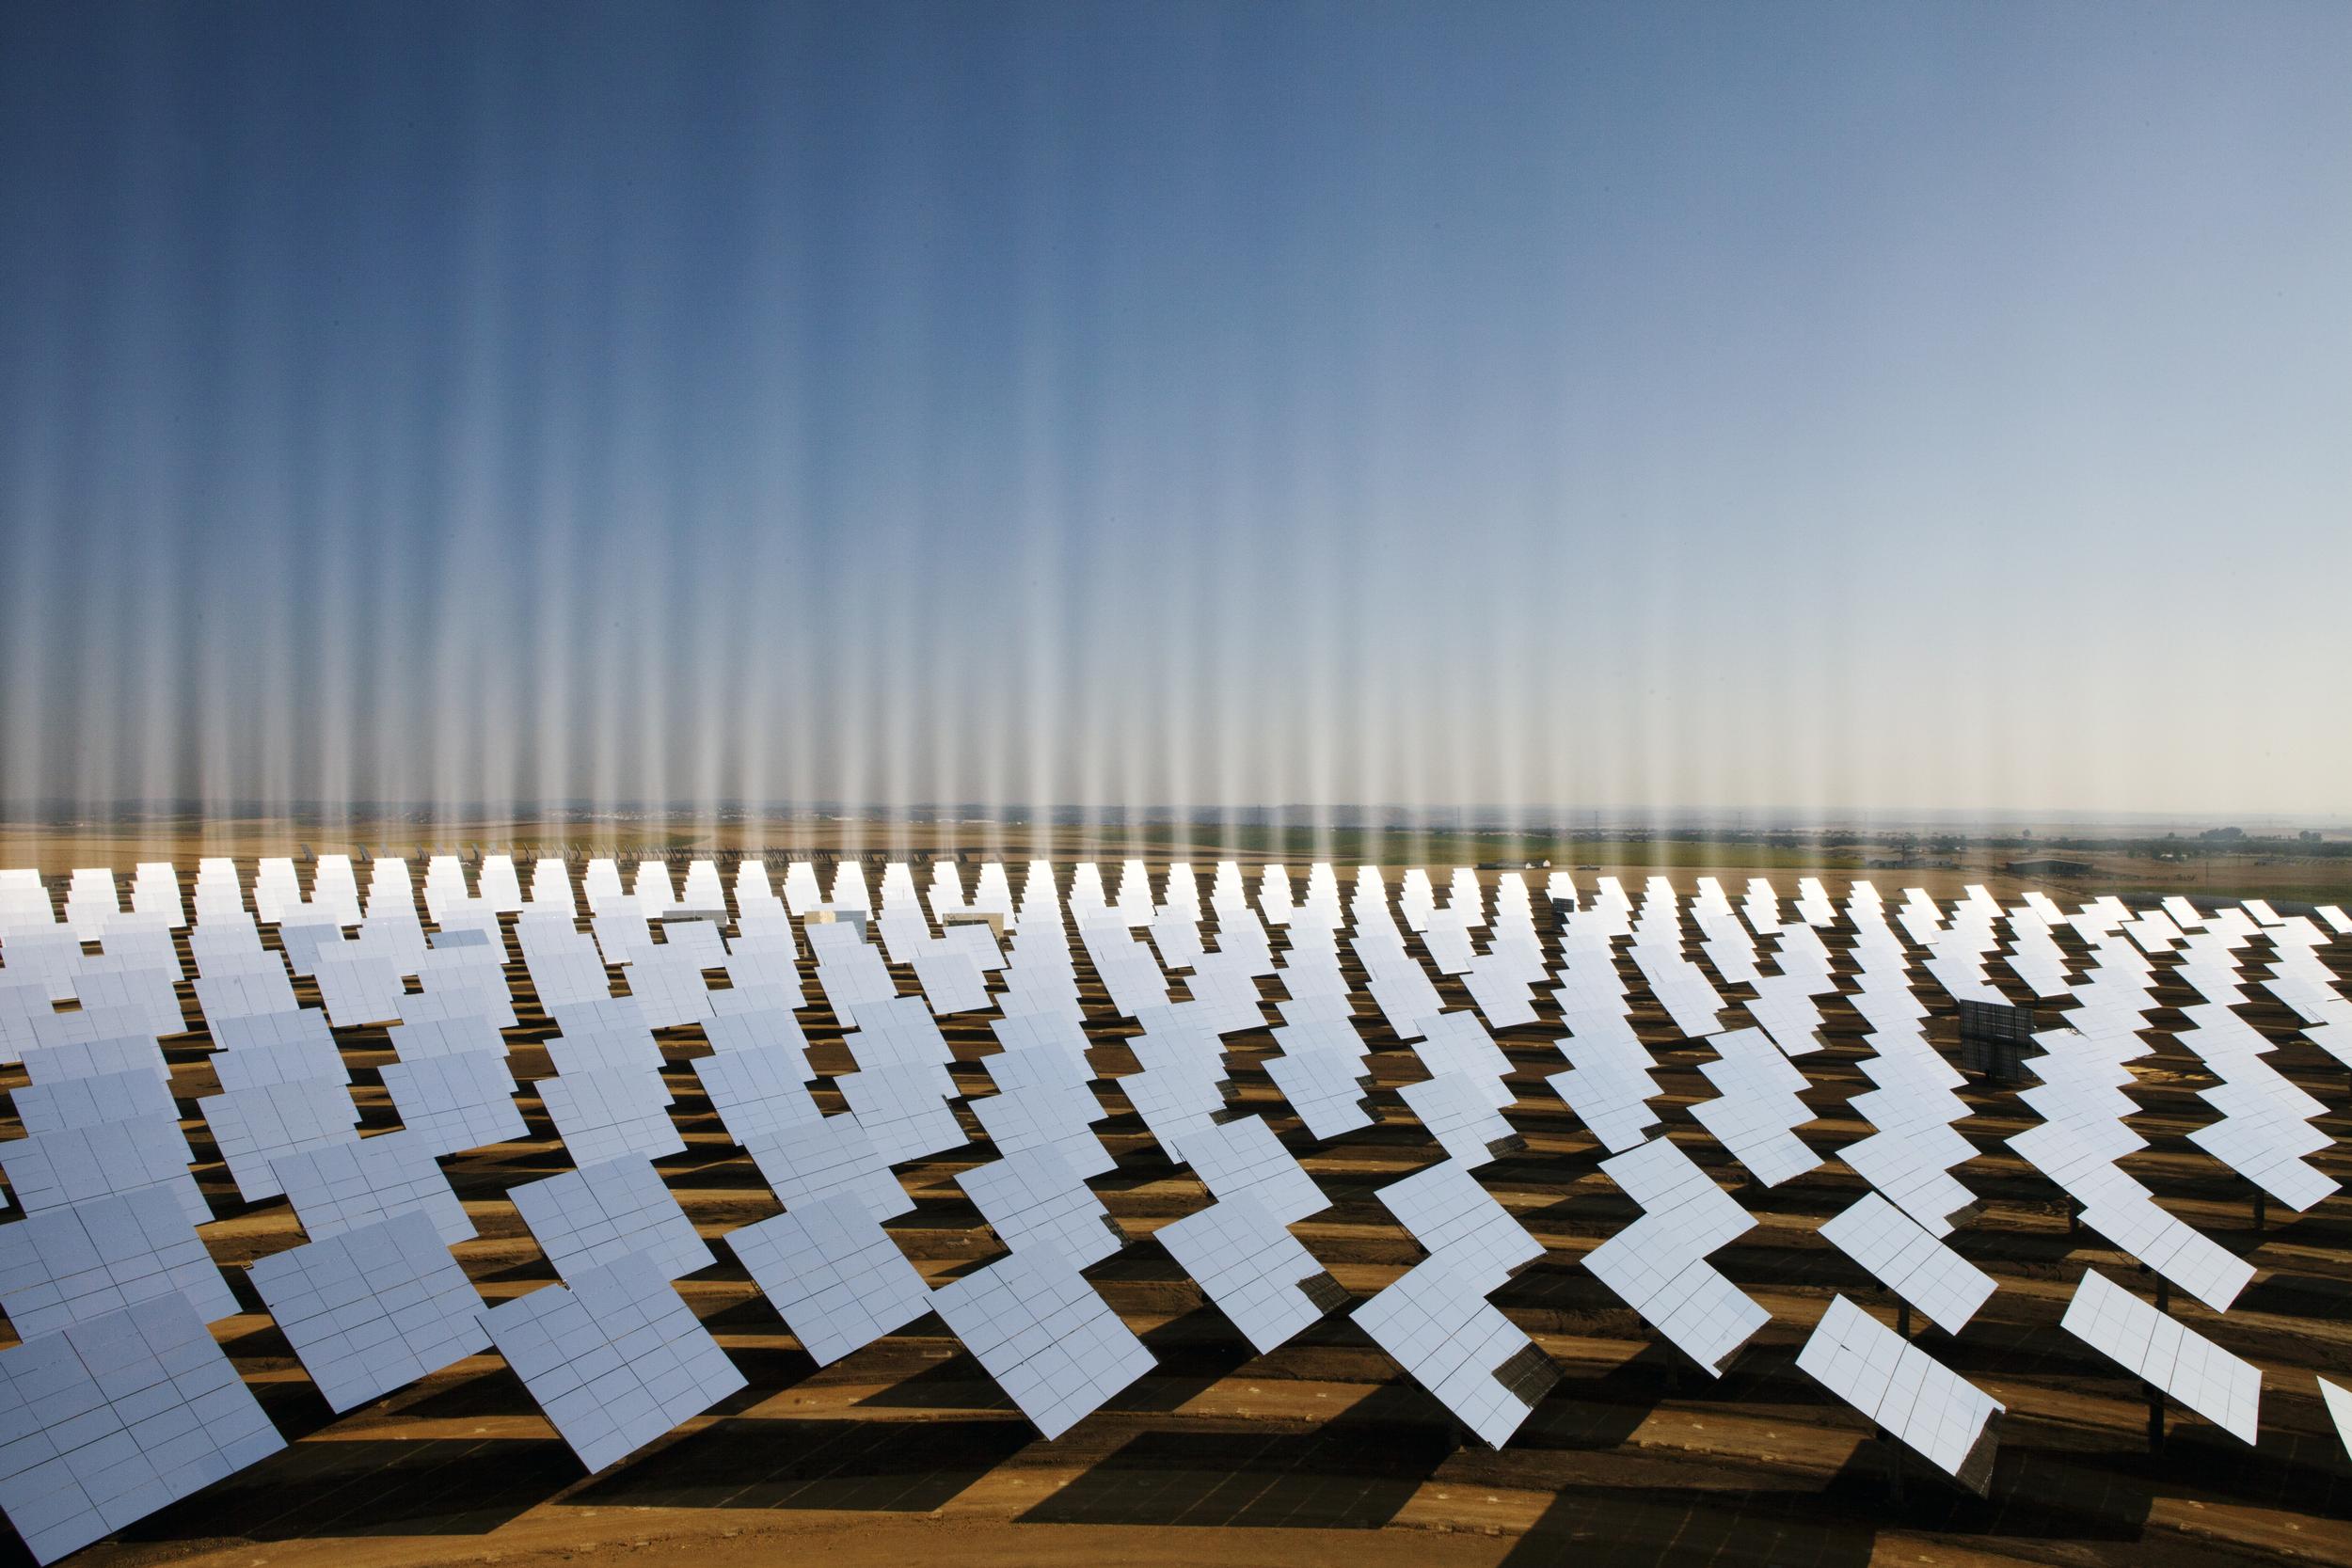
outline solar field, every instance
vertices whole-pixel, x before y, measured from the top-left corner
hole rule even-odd
[[[2352,1559],[2352,1257],[2339,1144],[2352,1090],[2352,920],[2334,906],[1884,891],[1870,885],[1290,865],[771,862],[508,858],[353,861],[335,856],[0,874],[0,1050],[11,1096],[0,1237],[0,1506],[39,1561],[520,1562],[604,1552],[848,1562],[2224,1562]]]

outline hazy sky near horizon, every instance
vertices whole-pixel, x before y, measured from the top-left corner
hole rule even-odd
[[[0,797],[22,799],[998,800],[1134,805],[1260,802],[2342,812],[2352,761],[2343,694],[2352,622],[2352,8],[2341,5],[709,6],[8,6],[0,36]]]

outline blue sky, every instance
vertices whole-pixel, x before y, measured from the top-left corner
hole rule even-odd
[[[0,792],[10,798],[993,800],[1103,804],[1330,802],[2338,812],[2352,752],[2340,705],[2352,551],[2352,9],[2338,6],[1191,6],[11,7],[0,18]]]

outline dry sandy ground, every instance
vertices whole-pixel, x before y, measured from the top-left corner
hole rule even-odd
[[[2087,1264],[2140,1284],[2095,1235],[2069,1235],[2056,1192],[1997,1145],[2029,1121],[2008,1090],[1971,1092],[1978,1159],[1959,1172],[1989,1205],[1953,1242],[2003,1287],[1958,1340],[1923,1328],[1920,1343],[2010,1407],[1990,1498],[1969,1498],[1873,1440],[1866,1424],[1794,1369],[1793,1354],[1835,1291],[1885,1311],[1887,1299],[1813,1231],[1863,1189],[1835,1164],[1768,1193],[1750,1186],[1688,1117],[1704,1049],[1665,1049],[1668,1129],[1762,1220],[1714,1260],[1775,1315],[1719,1383],[1682,1368],[1576,1261],[1635,1212],[1595,1165],[1601,1152],[1541,1081],[1563,1065],[1541,1026],[1507,1036],[1528,1149],[1482,1169],[1482,1180],[1549,1248],[1495,1298],[1566,1374],[1502,1452],[1462,1442],[1443,1411],[1338,1313],[1272,1355],[1255,1357],[1161,1249],[1143,1239],[1089,1275],[1158,1357],[1156,1370],[1056,1444],[1041,1441],[932,1317],[818,1371],[729,1256],[680,1287],[752,1385],[716,1410],[600,1476],[584,1477],[502,1362],[478,1356],[340,1419],[330,1413],[258,1309],[216,1330],[291,1447],[77,1559],[95,1565],[151,1563],[394,1565],[610,1560],[745,1564],[823,1560],[850,1568],[914,1563],[1549,1564],[2352,1562],[2352,1467],[2324,1415],[2312,1374],[2352,1375],[2352,1198],[2251,1231],[2246,1187],[2181,1137],[2207,1120],[2193,1058],[2166,1041],[2138,1094],[2152,1148],[2126,1163],[2170,1208],[2252,1258],[2262,1272],[2226,1320],[2185,1303],[2175,1312],[2266,1372],[2262,1444],[2251,1449],[2177,1409],[2163,1454],[2148,1454],[2138,1386],[2056,1327],[2065,1298]],[[1335,1201],[1297,1232],[1359,1300],[1421,1256],[1371,1194],[1440,1156],[1393,1091],[1423,1074],[1363,1004],[1359,1022],[1375,1046],[1379,1126],[1319,1147],[1307,1141],[1257,1067],[1266,1036],[1233,1040],[1236,1080]],[[527,1089],[532,1138],[446,1163],[482,1234],[456,1251],[488,1299],[502,1300],[553,1279],[503,1191],[568,1164]],[[663,1037],[689,1153],[660,1163],[673,1189],[708,1237],[777,1211],[748,1160],[726,1142],[685,1064],[707,1049],[691,1028]],[[901,1168],[919,1207],[890,1228],[934,1284],[990,1259],[996,1245],[950,1179],[983,1155],[983,1146]],[[1120,1168],[1094,1184],[1121,1226],[1138,1237],[1208,1201],[1122,1111],[1103,1127]],[[1859,1021],[1835,1007],[1833,1049],[1807,1058],[1814,1146],[1828,1150],[1867,1131],[1843,1106],[1861,1088]],[[301,1240],[285,1204],[242,1205],[217,1163],[199,1169],[219,1221],[206,1231],[216,1258],[233,1266]],[[367,1131],[394,1123],[374,1069],[389,1058],[382,1031],[343,1031]],[[2345,1074],[2300,1041],[2270,1059],[2336,1110],[2321,1125],[2343,1137]],[[172,1044],[176,1086],[199,1159],[213,1152],[192,1101],[216,1086],[200,1035]],[[516,962],[518,1074],[546,1075],[545,1027]],[[984,1093],[985,1022],[951,1025],[965,1090]],[[1131,1067],[1084,959],[1104,1071]],[[821,1071],[849,1066],[822,1006],[806,1014]],[[1678,1037],[1646,1004],[1636,1020],[1660,1049]],[[2254,1014],[2283,1038],[2284,1015]]]

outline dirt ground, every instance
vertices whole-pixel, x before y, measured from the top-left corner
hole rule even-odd
[[[1042,1441],[933,1316],[819,1371],[726,1250],[679,1287],[751,1386],[610,1471],[587,1477],[498,1357],[476,1356],[341,1418],[329,1413],[235,1266],[302,1240],[285,1203],[241,1204],[193,1103],[216,1086],[200,1033],[168,1042],[176,1092],[215,1215],[206,1238],[248,1310],[215,1331],[290,1444],[285,1451],[85,1551],[77,1562],[365,1567],[597,1560],[882,1564],[1550,1564],[2180,1563],[2352,1561],[2352,1466],[2322,1407],[2313,1373],[2352,1380],[2352,1202],[2342,1196],[2254,1231],[2247,1186],[2183,1139],[2210,1119],[2196,1060],[2164,1038],[2136,1091],[2151,1147],[2125,1163],[2173,1211],[2255,1261],[2259,1275],[2226,1319],[2176,1300],[2175,1314],[2265,1370],[2262,1442],[2250,1449],[2175,1407],[2163,1452],[2150,1455],[2140,1386],[2056,1326],[2086,1265],[2143,1290],[2131,1266],[2090,1231],[2070,1235],[2058,1192],[1999,1145],[2033,1119],[2007,1087],[1971,1085],[1968,1132],[1981,1154],[1957,1172],[1987,1206],[1952,1242],[2002,1287],[1957,1340],[1923,1326],[1919,1343],[2008,1405],[1990,1497],[1973,1498],[1889,1448],[1792,1363],[1814,1321],[1839,1291],[1891,1319],[1888,1298],[1814,1231],[1864,1189],[1836,1162],[1768,1193],[1753,1186],[1689,1117],[1704,1060],[1646,1001],[1635,1020],[1664,1061],[1666,1129],[1761,1221],[1713,1260],[1774,1315],[1717,1382],[1677,1360],[1577,1262],[1636,1212],[1595,1166],[1603,1152],[1542,1081],[1564,1065],[1543,1025],[1500,1036],[1517,1066],[1512,1120],[1529,1146],[1478,1174],[1549,1249],[1494,1298],[1565,1374],[1503,1451],[1465,1441],[1444,1411],[1337,1312],[1272,1355],[1256,1356],[1147,1234],[1209,1201],[1198,1180],[1168,1165],[1125,1106],[1101,1128],[1120,1167],[1092,1185],[1136,1243],[1088,1275],[1158,1358],[1155,1370],[1057,1442]],[[1263,1113],[1335,1202],[1296,1233],[1359,1302],[1421,1256],[1372,1193],[1442,1156],[1394,1092],[1424,1074],[1360,995],[1359,1023],[1374,1045],[1377,1126],[1320,1146],[1308,1139],[1256,1064],[1271,1048],[1263,1033],[1228,1041],[1244,1109]],[[553,1281],[504,1190],[569,1164],[527,1085],[530,1138],[443,1162],[481,1234],[455,1252],[491,1303]],[[662,1036],[687,1152],[659,1164],[707,1238],[777,1212],[749,1160],[727,1142],[687,1064],[708,1048],[693,1028]],[[889,1228],[934,1285],[991,1259],[999,1249],[951,1180],[986,1154],[982,1145],[899,1168],[918,1206]],[[1845,1102],[1863,1088],[1859,1018],[1831,1006],[1831,1049],[1804,1059],[1820,1119],[1801,1131],[1825,1152],[1867,1132]],[[2268,1059],[2332,1108],[2320,1126],[2342,1140],[2346,1074],[2293,1033],[2283,1010],[2248,1015],[2284,1044]],[[376,1069],[390,1057],[383,1030],[342,1031],[366,1132],[396,1124]],[[509,935],[517,1076],[545,1077],[548,1033]],[[1119,1025],[1080,954],[1100,1069],[1129,1070]],[[984,1094],[985,1018],[948,1021],[962,1089]],[[822,999],[804,1016],[820,1072],[849,1068]],[[2317,1158],[2333,1177],[2352,1175],[2340,1147]],[[2352,943],[2323,954],[2352,974]]]

